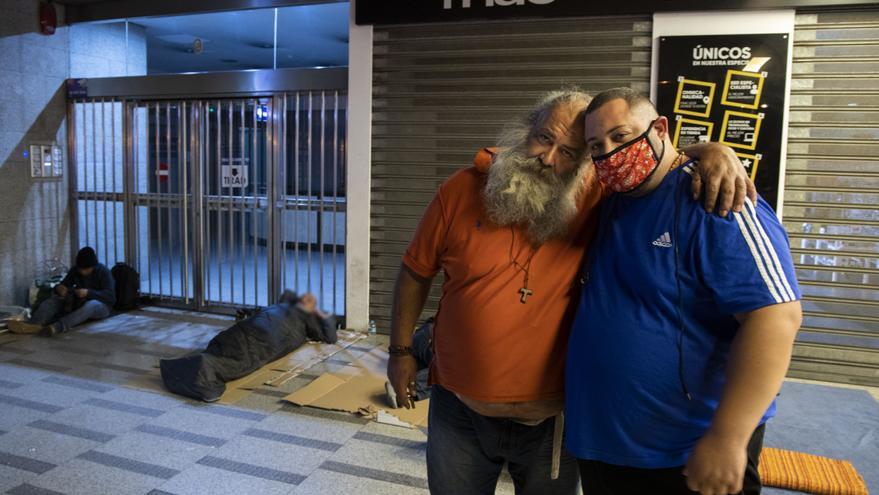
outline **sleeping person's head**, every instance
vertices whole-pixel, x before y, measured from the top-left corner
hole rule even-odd
[[[316,312],[317,308],[317,300],[313,293],[306,293],[297,301],[296,305],[301,309],[306,312],[311,314]]]
[[[285,290],[281,295],[279,299],[279,304],[288,304],[293,305],[305,312],[311,314],[315,313],[318,309],[316,296],[312,293],[305,293],[302,297],[298,296],[296,292],[289,290]]]

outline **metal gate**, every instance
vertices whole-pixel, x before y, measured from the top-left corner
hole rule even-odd
[[[159,300],[168,299],[189,304],[193,297],[192,283],[192,261],[191,238],[189,234],[190,210],[193,201],[189,173],[191,169],[190,150],[186,136],[189,125],[191,105],[184,101],[168,101],[159,102],[126,102],[127,125],[125,136],[130,138],[130,152],[127,162],[131,164],[125,204],[127,208],[128,228],[128,248],[126,259],[131,260],[141,276],[141,289],[143,294]]]
[[[196,210],[202,219],[196,227],[200,235],[197,265],[201,267],[202,296],[200,305],[233,304],[251,306],[268,305],[269,293],[267,239],[259,234],[267,231],[268,177],[270,172],[268,151],[269,129],[268,117],[271,112],[271,100],[242,99],[199,102],[196,109],[199,119],[197,138],[200,170],[195,182],[201,197]]]
[[[346,97],[344,71],[333,70],[316,78],[297,70],[263,74],[253,86],[275,80],[274,89],[249,95],[174,98],[159,94],[148,98],[139,93],[156,93],[156,78],[129,78],[126,85],[116,80],[90,80],[90,92],[131,92],[129,96],[79,98],[70,103],[70,155],[77,174],[71,203],[76,210],[73,246],[93,245],[106,265],[125,260],[140,272],[142,296],[158,304],[219,311],[246,306],[263,306],[273,303],[282,289],[316,293],[323,309],[344,314],[345,171]],[[172,76],[179,84],[163,86],[178,90],[206,84],[181,76]],[[224,81],[229,75],[198,75],[214,79],[214,86],[242,86],[241,81]],[[305,80],[305,90],[283,92],[283,87]]]
[[[789,233],[798,277],[803,294],[804,322],[798,337],[790,372],[791,376],[878,386],[879,382],[879,217],[879,167],[875,158],[879,152],[879,7],[855,10],[798,12],[796,21],[784,209],[784,223]]]

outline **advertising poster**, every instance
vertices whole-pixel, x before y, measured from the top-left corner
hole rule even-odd
[[[659,38],[657,105],[660,114],[669,117],[673,141],[678,148],[701,142],[719,142],[731,147],[747,169],[761,196],[777,210],[778,188],[781,153],[789,38],[789,34],[750,34],[746,35],[665,36]]]

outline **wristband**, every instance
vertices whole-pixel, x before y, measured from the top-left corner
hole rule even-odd
[[[394,356],[412,356],[412,348],[408,346],[390,345],[388,348],[389,355]]]

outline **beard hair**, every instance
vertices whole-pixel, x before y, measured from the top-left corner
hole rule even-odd
[[[525,126],[519,125],[504,131],[499,143],[501,149],[490,169],[483,195],[485,206],[490,219],[496,224],[502,226],[525,223],[530,240],[538,246],[552,238],[564,236],[569,230],[571,220],[576,216],[578,200],[582,189],[585,168],[581,162],[576,169],[561,176],[557,175],[552,168],[543,166],[538,158],[529,158],[526,151],[530,130]]]

